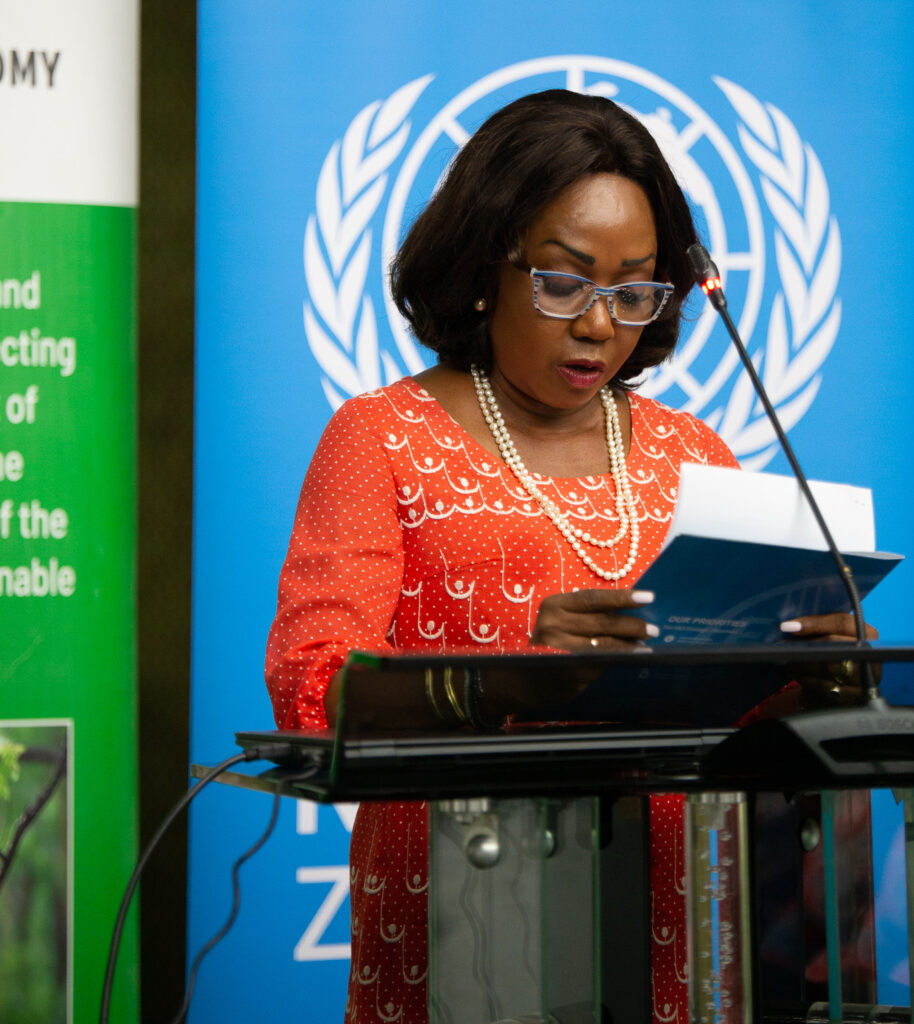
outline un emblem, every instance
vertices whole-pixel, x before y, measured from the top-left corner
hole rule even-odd
[[[453,97],[416,132],[412,121],[420,96],[428,107],[431,74],[413,81],[359,112],[323,161],[304,239],[305,298],[303,327],[329,403],[334,410],[347,398],[423,369],[427,361],[392,303],[387,286],[387,267],[408,222],[426,201],[454,153],[490,113],[521,95],[553,86],[608,96],[637,116],[651,130],[691,203],[699,229],[721,271],[732,313],[786,430],[794,426],[811,406],[820,385],[822,368],[837,336],[842,311],[837,291],[841,259],[840,232],[830,209],[828,186],[818,158],[785,113],[729,81],[715,77],[730,117],[722,127],[681,90],[648,70],[616,60],[591,56],[554,56],[517,63],[490,74]],[[648,373],[638,391],[699,416],[722,436],[746,468],[762,469],[778,449],[772,429],[755,399],[753,389],[713,312],[697,295],[674,357]]]

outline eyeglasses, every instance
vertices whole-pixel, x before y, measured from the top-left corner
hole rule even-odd
[[[535,308],[546,316],[562,319],[574,319],[586,314],[599,296],[605,296],[609,313],[613,320],[622,325],[641,326],[651,323],[659,316],[674,288],[671,284],[635,281],[608,287],[601,287],[588,279],[575,275],[529,268],[529,273],[533,280],[533,299]]]

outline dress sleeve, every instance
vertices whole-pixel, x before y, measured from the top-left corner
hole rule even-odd
[[[266,659],[266,678],[278,727],[325,728],[327,723],[323,700],[331,677],[342,665],[350,650],[390,651],[387,635],[400,594],[404,556],[395,482],[384,447],[370,423],[368,403],[358,398],[345,404],[332,419],[320,441],[302,487],[287,555],[280,574],[277,612],[270,631]]]

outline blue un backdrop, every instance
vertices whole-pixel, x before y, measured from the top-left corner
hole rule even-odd
[[[873,488],[880,549],[911,550],[912,413],[905,281],[912,222],[912,8],[903,0],[801,4],[780,0],[730,5],[710,20],[707,5],[657,0],[646,9],[618,3],[509,2],[307,5],[292,1],[200,0],[197,300],[192,760],[213,763],[232,753],[234,730],[273,726],[262,676],[264,646],[298,490],[320,432],[334,407],[348,396],[422,367],[427,359],[393,314],[384,290],[386,259],[461,142],[487,114],[517,95],[555,86],[601,92],[645,118],[678,172],[726,279],[728,298],[809,475]],[[343,897],[351,811],[285,802],[273,841],[243,870],[244,906],[234,932],[204,964],[190,1019],[244,1021],[292,1011],[304,1022],[341,1019],[348,966],[348,898]],[[717,325],[696,301],[693,322],[675,361],[646,381],[642,391],[697,413],[724,435],[746,467],[787,472]],[[222,922],[229,906],[229,865],[266,824],[270,809],[264,796],[211,787],[192,814],[189,949],[194,952]],[[900,814],[888,795],[875,812],[881,1002],[908,1003],[903,908],[895,895],[903,877]],[[914,643],[909,619],[914,568],[904,563],[866,603],[867,617],[889,642]]]

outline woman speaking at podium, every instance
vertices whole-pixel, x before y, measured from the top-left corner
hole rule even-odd
[[[412,226],[392,267],[392,294],[418,339],[438,356],[434,368],[346,402],[333,417],[317,448],[301,492],[268,646],[267,679],[279,727],[321,728],[334,721],[341,669],[349,651],[492,654],[546,648],[572,652],[626,650],[644,643],[653,630],[637,613],[654,595],[637,590],[637,580],[660,551],[675,503],[680,466],[688,461],[735,467],[735,458],[715,433],[693,417],[636,394],[637,379],[672,353],[693,275],[684,253],[697,238],[687,201],[653,139],[640,122],[607,99],[555,90],[522,98],[493,115],[464,146],[429,204]],[[422,803],[361,804],[351,841],[352,961],[346,1021],[427,1022],[427,810]],[[558,679],[550,692],[524,690],[524,679],[488,681],[483,673],[464,680],[435,672],[413,702],[394,692],[378,692],[376,717],[419,728],[480,728],[575,695]],[[651,802],[653,934],[684,931],[684,907],[674,887],[683,866],[673,860],[680,805],[673,796]],[[656,944],[652,954],[655,1020],[688,1020],[682,946]],[[848,616],[801,620],[794,635],[854,638]]]

